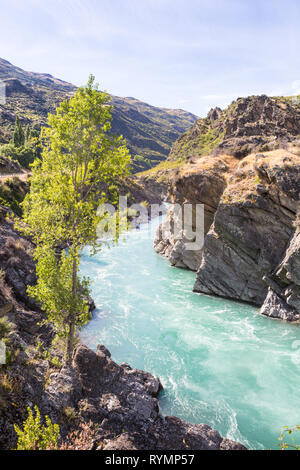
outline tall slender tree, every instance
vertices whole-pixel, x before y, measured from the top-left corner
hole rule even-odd
[[[31,132],[29,124],[28,124],[25,129],[25,143],[28,144],[31,136]]]
[[[23,128],[18,116],[17,115],[15,122],[15,127],[14,129],[12,141],[15,146],[16,147],[20,147],[24,145],[25,143],[25,136]]]
[[[127,174],[130,163],[130,156],[123,138],[112,135],[110,131],[112,115],[112,108],[109,104],[110,99],[108,93],[100,92],[91,75],[86,87],[79,88],[72,98],[63,102],[57,109],[55,114],[49,115],[48,126],[42,130],[42,139],[44,147],[41,159],[34,162],[30,192],[23,203],[24,221],[36,244],[35,258],[37,263],[37,285],[29,288],[29,293],[39,301],[47,313],[48,320],[54,323],[58,334],[66,338],[66,362],[71,363],[76,330],[88,321],[88,308],[86,298],[90,281],[79,277],[80,254],[83,247],[89,245],[93,248],[93,252],[101,246],[101,242],[97,239],[96,228],[103,215],[97,215],[97,208],[100,202],[106,202],[107,198],[105,188],[110,188],[115,181]],[[62,246],[67,249],[61,251]]]

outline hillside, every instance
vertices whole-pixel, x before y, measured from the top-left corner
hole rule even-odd
[[[255,150],[267,151],[282,147],[300,134],[300,106],[291,99],[280,97],[269,97],[265,95],[243,98],[239,98],[223,111],[219,108],[211,109],[206,118],[200,119],[184,134],[175,142],[171,149],[170,160],[178,160],[185,161],[210,154],[212,152],[229,154],[241,159]]]
[[[133,98],[121,98],[112,96],[112,103],[114,107],[113,116],[112,131],[117,134],[122,134],[126,139],[134,160],[134,171],[141,171],[154,166],[161,161],[166,159],[172,145],[180,135],[193,125],[197,118],[195,115],[182,110],[172,110],[154,107]],[[5,82],[7,99],[5,105],[0,105],[0,142],[4,143],[8,142],[11,136],[17,114],[22,123],[30,125],[39,129],[41,125],[46,123],[48,113],[54,111],[58,103],[73,93],[76,87],[71,84],[55,78],[48,74],[27,72],[11,64],[4,59],[0,59],[0,79]]]
[[[251,96],[244,98],[239,98],[224,110],[217,108],[211,109],[206,118],[199,118],[192,127],[179,137],[172,146],[169,157],[163,162],[154,168],[142,172],[143,178],[154,179],[167,182],[186,162],[196,162],[201,158],[205,158],[209,155],[230,155],[240,160],[253,152],[271,151],[285,147],[300,135],[300,106],[298,97],[269,97],[265,95]]]

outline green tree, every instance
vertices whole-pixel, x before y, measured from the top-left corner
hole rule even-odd
[[[87,300],[89,281],[78,276],[81,249],[89,244],[94,252],[102,246],[97,238],[96,229],[103,215],[96,215],[99,203],[108,201],[106,194],[115,181],[129,173],[130,157],[125,140],[110,133],[112,114],[112,108],[109,104],[109,94],[99,91],[92,75],[86,87],[79,88],[72,98],[61,103],[56,112],[48,117],[48,127],[42,130],[42,141],[44,146],[41,158],[34,163],[32,168],[31,189],[23,204],[25,224],[30,230],[37,247],[35,252],[38,280],[37,285],[29,289],[30,294],[38,300],[48,314],[48,320],[55,324],[58,334],[66,338],[66,360],[69,365],[72,359],[76,330],[86,323],[89,318]],[[63,246],[65,251],[57,249]]]
[[[20,147],[24,145],[25,143],[25,136],[23,128],[18,116],[17,115],[15,122],[15,126],[13,134],[12,143],[13,143],[15,147]]]
[[[48,416],[45,417],[46,426],[42,424],[39,410],[37,406],[35,406],[35,416],[30,408],[28,406],[28,417],[23,424],[23,430],[17,425],[13,426],[18,436],[17,450],[44,450],[57,448],[60,429],[58,424],[53,424]]]

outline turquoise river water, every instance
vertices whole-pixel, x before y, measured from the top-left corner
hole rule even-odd
[[[194,423],[206,422],[226,437],[236,440],[253,449],[277,449],[279,443],[278,438],[283,426],[300,424],[299,392],[300,388],[300,326],[287,324],[260,316],[257,309],[248,305],[209,296],[192,293],[195,273],[170,267],[169,262],[153,251],[153,238],[159,219],[154,219],[149,226],[142,226],[140,231],[129,232],[125,241],[110,249],[105,249],[94,257],[88,257],[88,249],[83,253],[81,271],[93,280],[92,292],[97,308],[93,314],[93,319],[81,333],[84,343],[95,349],[100,342],[110,350],[115,361],[128,363],[132,366],[152,373],[159,376],[164,387],[160,400],[162,413],[176,416]]]

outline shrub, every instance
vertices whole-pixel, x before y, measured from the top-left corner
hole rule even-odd
[[[35,405],[35,417],[32,411],[28,406],[28,417],[23,424],[23,431],[15,424],[14,429],[18,436],[17,450],[41,450],[54,449],[58,447],[59,431],[60,433],[59,425],[53,424],[48,416],[45,417],[46,425],[42,425],[40,413],[38,407]]]

